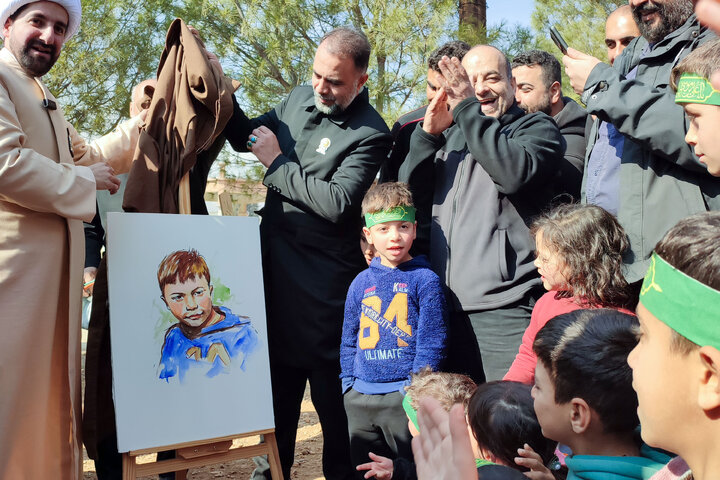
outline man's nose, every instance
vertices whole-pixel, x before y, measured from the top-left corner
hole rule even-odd
[[[316,89],[317,93],[323,94],[327,93],[329,90],[329,83],[324,80],[325,79],[320,79],[317,84]]]

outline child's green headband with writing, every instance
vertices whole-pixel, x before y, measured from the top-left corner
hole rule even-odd
[[[698,281],[675,268],[653,252],[651,259],[651,264],[643,283],[640,294],[640,301],[646,309],[661,321],[684,337],[701,346],[711,346],[720,350],[720,292]]]
[[[407,393],[403,399],[402,405],[408,417],[419,432],[420,431],[417,418],[417,411],[412,407],[410,394],[409,396]]]
[[[416,209],[411,206],[399,206],[391,209],[365,214],[365,224],[367,228],[369,228],[377,224],[393,221],[402,221],[415,222],[415,217]]]
[[[714,89],[706,77],[692,73],[683,73],[677,83],[677,90],[675,98],[675,103],[685,103],[704,104],[720,106],[720,91]]]

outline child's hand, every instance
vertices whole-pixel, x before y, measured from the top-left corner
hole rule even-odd
[[[555,480],[555,478],[549,469],[544,464],[541,457],[526,443],[523,448],[518,449],[519,456],[514,459],[516,464],[530,469],[531,470],[523,473],[532,480]]]
[[[389,480],[392,478],[393,470],[393,462],[391,459],[377,455],[369,451],[369,456],[372,462],[361,464],[356,467],[357,471],[368,470],[368,471],[364,476],[365,480],[374,476],[378,480]]]

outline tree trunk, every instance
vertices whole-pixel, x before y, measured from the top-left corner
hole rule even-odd
[[[486,30],[486,0],[459,0],[459,37],[472,45],[479,43],[484,43],[487,41]]]

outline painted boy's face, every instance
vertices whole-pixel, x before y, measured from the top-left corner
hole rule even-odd
[[[546,438],[567,444],[567,433],[571,427],[570,420],[569,404],[558,404],[555,400],[555,388],[550,373],[541,361],[537,361],[535,375],[535,383],[531,391],[531,395],[534,401],[534,409],[543,434]]]
[[[392,268],[396,267],[412,258],[409,251],[416,236],[416,224],[413,222],[396,220],[373,225],[370,229],[363,228],[369,243],[373,245],[380,256],[382,265]]]
[[[684,107],[687,117],[690,122],[689,129],[684,140],[694,148],[695,154],[699,157],[699,161],[707,166],[709,173],[714,176],[720,176],[720,136],[717,131],[717,126],[720,125],[720,106],[701,104],[685,104]]]
[[[692,376],[692,366],[689,360],[690,356],[681,354],[671,349],[672,331],[668,326],[659,320],[640,303],[637,308],[637,314],[640,325],[639,330],[639,341],[628,357],[628,363],[633,372],[633,387],[638,397],[638,414],[642,427],[641,431],[643,440],[651,446],[664,448],[680,454],[674,446],[683,443],[683,424],[689,424],[693,411],[691,399],[697,398],[697,390],[690,380]]]
[[[204,276],[196,276],[183,283],[178,283],[167,284],[164,288],[162,297],[172,314],[181,322],[191,327],[205,327],[213,315],[213,310],[212,295],[213,287],[209,285]]]

